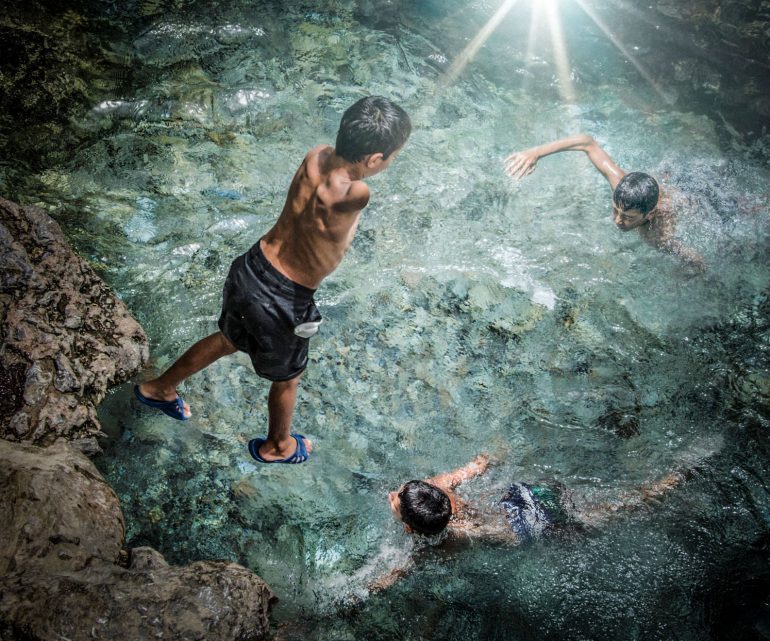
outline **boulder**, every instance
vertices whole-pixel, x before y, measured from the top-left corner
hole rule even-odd
[[[156,639],[168,641],[254,641],[264,638],[268,627],[267,613],[273,597],[267,585],[253,573],[233,562],[201,561],[182,567],[168,566],[143,570],[125,568],[96,559],[88,567],[77,572],[44,573],[37,570],[13,573],[0,580],[3,597],[0,601],[0,617],[19,638],[38,641],[92,641],[97,638],[112,641],[134,641]]]
[[[118,561],[124,539],[124,521],[117,497],[90,460],[62,439],[46,449],[0,440],[0,503],[6,516],[0,522],[0,577],[17,569],[35,567],[42,571],[76,571],[82,569],[95,558],[111,563]]]
[[[268,586],[257,576],[239,565],[222,561],[202,561],[181,567],[170,566],[157,551],[145,547],[122,552],[124,524],[117,497],[90,461],[82,453],[62,439],[46,448],[0,441],[0,508],[6,516],[0,524],[0,639],[33,641],[88,640],[133,641],[162,638],[168,641],[249,641],[263,638],[268,628],[268,613],[274,598]]]
[[[0,390],[0,438],[46,445],[60,437],[79,442],[86,450],[99,451],[94,438],[101,431],[95,408],[110,387],[126,380],[136,373],[148,360],[148,338],[121,300],[116,297],[88,264],[71,250],[58,224],[40,209],[30,206],[21,206],[0,198]]]

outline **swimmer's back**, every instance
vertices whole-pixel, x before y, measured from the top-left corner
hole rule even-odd
[[[369,190],[363,182],[350,174],[349,165],[336,155],[333,147],[323,145],[314,148],[306,156],[293,178],[282,213],[273,227],[261,240],[263,253],[275,267],[290,279],[313,290],[339,265],[353,238],[361,212],[368,202]]]

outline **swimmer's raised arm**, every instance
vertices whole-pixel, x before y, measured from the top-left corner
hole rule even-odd
[[[469,463],[451,472],[443,473],[427,479],[425,481],[446,491],[452,490],[461,483],[484,473],[489,466],[490,458],[487,454],[481,453]]]
[[[565,151],[581,151],[585,152],[598,171],[608,180],[613,191],[620,180],[625,174],[591,136],[584,134],[580,134],[551,142],[512,154],[505,159],[505,171],[513,178],[522,179],[533,172],[539,159],[546,156]]]

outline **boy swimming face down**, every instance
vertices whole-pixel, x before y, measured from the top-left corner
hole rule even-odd
[[[410,135],[412,123],[402,108],[383,97],[370,96],[355,103],[343,114],[335,146],[320,145],[310,150],[293,177],[282,212],[273,227],[247,252],[233,261],[224,289],[224,301],[219,323],[220,331],[196,343],[162,375],[135,388],[135,394],[140,401],[180,420],[186,420],[192,414],[175,389],[181,381],[220,358],[238,350],[248,352],[257,374],[272,381],[268,397],[269,428],[267,438],[253,439],[249,445],[250,454],[259,462],[302,463],[307,459],[313,445],[305,437],[290,430],[299,379],[307,364],[308,340],[317,330],[322,319],[313,301],[314,290],[338,266],[352,242],[362,210],[368,203],[370,192],[363,179],[384,171],[394,160]]]
[[[624,510],[640,507],[651,501],[658,499],[685,480],[685,474],[672,473],[657,481],[639,486],[630,491],[622,493],[610,503],[585,503],[579,511],[573,504],[571,491],[559,484],[539,485],[517,482],[510,485],[497,502],[471,502],[461,499],[453,490],[462,483],[483,474],[488,470],[490,459],[483,453],[461,468],[420,481],[413,479],[387,495],[393,518],[403,523],[406,533],[432,536],[447,532],[437,545],[445,546],[480,540],[504,544],[516,544],[534,539],[551,532],[599,526]],[[414,568],[419,556],[402,562],[369,584],[369,590],[374,592],[386,589]]]
[[[553,528],[570,524],[594,525],[613,515],[619,508],[637,507],[650,500],[658,498],[684,480],[684,474],[672,473],[655,482],[639,486],[631,492],[620,495],[619,500],[611,505],[590,505],[579,511],[570,505],[569,491],[558,485],[551,487],[518,482],[511,484],[498,503],[498,509],[471,505],[456,495],[455,490],[461,483],[484,474],[488,471],[490,460],[488,455],[481,454],[464,466],[453,471],[422,480],[409,481],[387,495],[393,517],[404,523],[406,533],[432,536],[449,529],[452,534],[475,538],[506,540],[517,542],[531,538]]]

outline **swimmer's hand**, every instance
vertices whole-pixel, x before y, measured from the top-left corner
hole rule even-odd
[[[508,175],[515,179],[521,179],[531,174],[535,169],[540,156],[536,148],[525,150],[520,152],[516,152],[507,157],[505,161],[505,170]]]

